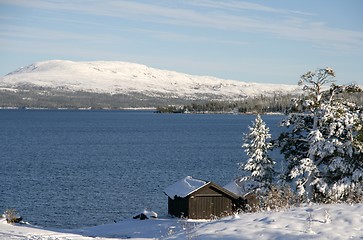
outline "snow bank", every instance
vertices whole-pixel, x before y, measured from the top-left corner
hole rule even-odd
[[[25,224],[21,225],[8,225],[4,219],[0,219],[0,240],[7,239],[11,240],[15,239],[60,240],[67,240],[114,239],[174,239],[178,240],[185,239],[196,239],[200,240],[219,239],[237,240],[244,239],[257,239],[261,240],[274,239],[317,239],[321,240],[328,239],[363,239],[363,204],[350,205],[346,204],[336,204],[332,205],[318,205],[295,208],[280,212],[267,212],[243,214],[228,217],[218,220],[203,222],[182,220],[175,218],[153,219],[142,221],[132,219],[99,226],[74,230],[52,230],[39,228]]]
[[[309,207],[296,208],[281,212],[270,212],[247,214],[242,214],[237,216],[225,218],[222,220],[212,222],[205,224],[201,224],[194,233],[198,240],[207,239],[261,239],[259,240],[268,239],[320,239],[363,239],[363,205],[361,204],[352,206],[344,204],[341,205],[325,205]]]
[[[70,231],[62,230],[56,230],[44,229],[39,227],[35,227],[28,224],[8,224],[5,219],[0,219],[0,240],[23,240],[27,239],[32,240],[90,240],[95,238],[79,235],[81,234],[74,233]],[[109,238],[97,238],[100,240],[105,240]]]

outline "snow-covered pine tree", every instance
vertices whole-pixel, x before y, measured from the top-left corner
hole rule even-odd
[[[304,98],[294,100],[295,105],[294,109],[300,109],[300,112],[290,113],[283,123],[290,130],[280,135],[279,140],[281,151],[285,156],[287,163],[287,167],[285,177],[289,177],[295,179],[298,192],[301,196],[305,196],[307,201],[325,201],[328,199],[340,199],[354,188],[361,188],[362,172],[362,161],[357,158],[361,153],[359,146],[359,141],[355,141],[358,132],[362,127],[362,111],[355,104],[350,103],[339,97],[343,92],[356,91],[360,89],[354,86],[343,87],[332,84],[330,88],[326,85],[333,82],[335,75],[334,71],[330,68],[325,68],[302,75],[299,85],[303,85],[303,89],[305,93]]]
[[[356,92],[362,90],[355,85],[343,86],[339,86],[333,85],[330,89],[330,98],[328,102],[323,104],[323,109],[321,122],[322,122],[321,130],[325,138],[323,149],[325,153],[324,168],[321,168],[321,171],[325,177],[323,184],[316,182],[317,186],[326,199],[333,201],[351,201],[359,195],[361,198],[363,187],[363,142],[359,141],[358,137],[363,127],[363,115],[362,106],[358,106],[354,103],[349,102],[338,96],[343,92]]]
[[[244,148],[248,158],[246,162],[240,164],[240,169],[244,171],[249,173],[249,175],[242,178],[242,181],[252,181],[258,184],[260,189],[267,190],[270,186],[272,182],[274,174],[274,166],[275,162],[268,156],[268,151],[273,147],[267,140],[271,138],[271,134],[269,133],[269,129],[265,123],[262,119],[258,114],[252,126],[253,127],[249,126],[249,132],[244,135],[244,144],[241,146]]]

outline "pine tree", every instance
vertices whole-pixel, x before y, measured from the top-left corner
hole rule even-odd
[[[249,125],[249,133],[244,135],[244,144],[241,146],[244,148],[247,155],[249,157],[246,163],[240,164],[241,171],[242,170],[250,173],[250,175],[243,178],[244,182],[245,181],[249,180],[258,183],[260,188],[266,188],[270,186],[272,182],[274,174],[274,166],[275,162],[268,156],[268,152],[273,146],[266,140],[271,138],[268,128],[265,123],[258,114],[251,128]]]
[[[339,97],[343,93],[358,91],[359,88],[352,86],[339,86],[332,84],[329,89],[326,85],[332,83],[335,76],[334,71],[330,68],[325,68],[302,75],[299,85],[303,85],[303,89],[305,93],[304,98],[294,99],[295,104],[294,109],[300,109],[299,113],[292,113],[284,120],[283,125],[290,130],[280,135],[279,140],[281,148],[281,152],[285,154],[285,158],[287,162],[286,178],[290,178],[295,179],[298,192],[301,196],[305,196],[307,201],[323,201],[323,199],[340,199],[354,188],[361,188],[361,181],[363,177],[362,170],[362,160],[358,160],[357,156],[361,154],[360,142],[355,140],[362,126],[362,120],[361,109],[354,104],[350,103]]]
[[[362,155],[363,151],[363,143],[357,140],[359,133],[363,127],[363,123],[362,108],[358,106],[354,103],[348,102],[344,99],[335,97],[333,101],[329,101],[328,104],[324,104],[322,116],[322,131],[325,136],[324,146],[323,150],[325,154],[324,167],[321,172],[325,175],[324,184],[317,183],[317,186],[323,189],[323,193],[332,201],[350,201],[351,195],[361,194],[363,179],[363,160]],[[342,92],[362,91],[355,86],[349,86],[345,87],[339,86],[333,86],[331,89],[336,95]]]

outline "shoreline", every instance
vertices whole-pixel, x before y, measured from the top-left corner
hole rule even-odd
[[[159,112],[156,107],[143,107],[131,108],[133,107],[116,109],[102,108],[98,109],[98,108],[47,108],[31,108],[9,107],[0,107],[0,112],[1,110],[28,111],[82,111],[106,111],[104,112],[111,111],[154,111],[155,113],[162,114],[189,114],[193,115],[206,114],[215,114],[236,115],[258,115],[256,114],[265,115],[278,115],[282,116],[287,114],[280,112],[267,112],[263,113],[253,112],[244,112],[246,113],[238,112],[231,112],[215,111],[193,112]]]

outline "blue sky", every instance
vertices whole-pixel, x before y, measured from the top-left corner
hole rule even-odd
[[[206,75],[249,82],[283,83],[297,84],[300,75],[307,71],[329,66],[335,70],[337,82],[342,84],[354,82],[363,85],[362,69],[363,65],[363,0],[304,0],[244,1],[228,0],[224,1],[212,0],[168,0],[132,1],[108,0],[0,0],[0,76],[4,75],[20,67],[39,61],[58,59],[81,61],[106,60],[135,62],[157,68],[199,75]]]

